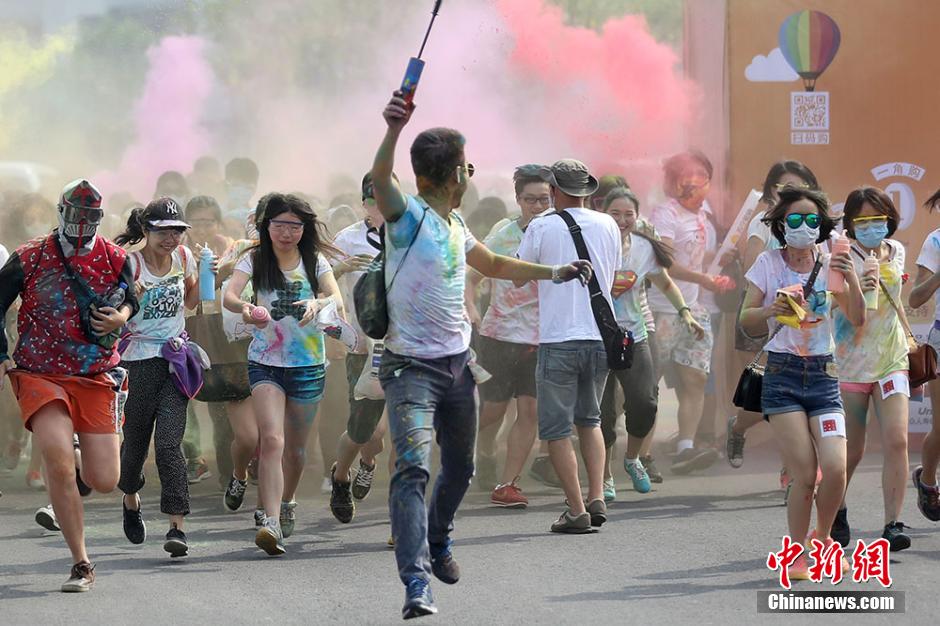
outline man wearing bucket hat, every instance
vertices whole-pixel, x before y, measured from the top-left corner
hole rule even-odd
[[[17,322],[19,340],[11,361],[5,336],[0,335],[0,387],[8,374],[19,402],[23,421],[42,453],[51,503],[73,559],[70,577],[61,590],[74,593],[91,589],[96,575],[85,548],[82,504],[75,477],[73,434],[78,433],[83,458],[82,481],[99,492],[108,493],[117,485],[119,474],[119,439],[127,390],[127,374],[119,365],[115,334],[140,307],[131,285],[133,274],[124,251],[96,233],[103,216],[100,193],[88,180],[76,180],[64,187],[58,207],[59,227],[47,236],[30,241],[17,249],[0,270],[0,319],[19,296],[21,302]]]
[[[591,532],[606,521],[606,508],[603,496],[604,443],[600,428],[600,404],[608,372],[606,351],[593,313],[589,291],[572,284],[554,285],[539,283],[539,345],[537,376],[539,438],[548,441],[550,458],[567,497],[568,508],[550,528],[554,532],[578,534]],[[584,201],[598,189],[598,183],[582,162],[564,158],[543,171],[544,180],[549,183],[555,211],[532,220],[519,247],[518,256],[522,260],[553,265],[558,259],[577,256],[572,232],[560,214],[566,212],[579,227],[604,298],[611,302],[610,287],[621,260],[621,236],[615,221],[609,215],[588,209]],[[587,505],[582,500],[577,459],[570,439],[574,425],[577,429],[582,456],[586,465],[589,483]]]

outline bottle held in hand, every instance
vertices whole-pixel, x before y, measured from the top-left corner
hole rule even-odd
[[[200,253],[199,278],[199,286],[200,300],[205,301],[215,301],[216,297],[215,280],[215,275],[212,269],[214,255],[206,242]]]
[[[873,275],[877,280],[879,276],[879,262],[873,251],[864,261],[863,271],[864,275]],[[879,287],[877,284],[875,288],[864,292],[864,297],[866,305],[866,309],[875,311],[878,307],[879,293]]]
[[[270,314],[266,308],[262,306],[255,306],[251,312],[251,316],[257,323],[258,328],[262,329],[266,328],[270,319]]]
[[[837,293],[842,293],[846,290],[845,276],[834,268],[830,267],[827,284],[830,292]],[[848,254],[850,250],[850,240],[843,234],[833,234],[831,250],[833,257],[840,254]]]

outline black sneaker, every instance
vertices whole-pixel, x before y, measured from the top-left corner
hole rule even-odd
[[[548,456],[538,456],[533,461],[530,467],[529,476],[535,480],[547,486],[559,488],[561,484],[556,474]]]
[[[165,537],[164,550],[170,554],[171,558],[176,558],[188,555],[188,545],[186,541],[186,537],[183,531],[179,530],[174,523]]]
[[[497,462],[495,457],[488,456],[481,453],[477,457],[474,481],[477,489],[488,493],[493,491],[497,485],[498,481],[497,472]]]
[[[76,466],[76,484],[81,497],[86,497],[91,494],[92,490],[82,479],[80,469]]]
[[[936,522],[940,520],[940,488],[936,485],[932,486],[928,486],[921,482],[921,478],[923,471],[922,466],[918,466],[914,471],[912,477],[915,488],[918,494],[918,507],[921,512],[928,520]]]
[[[590,516],[591,527],[601,527],[607,520],[607,510],[606,505],[603,499],[596,499],[587,504],[586,509]]]
[[[146,539],[146,527],[142,517],[142,504],[138,498],[138,510],[132,510],[127,508],[122,499],[123,517],[123,524],[124,534],[131,543],[136,544],[142,544]]]
[[[460,577],[460,568],[453,556],[449,545],[443,547],[431,546],[431,564],[432,572],[438,579],[447,584],[454,584],[458,582]]]
[[[231,476],[224,493],[223,502],[227,511],[232,512],[238,511],[242,506],[244,497],[247,487],[247,480],[243,481]]]
[[[651,483],[663,483],[663,477],[661,472],[659,471],[654,459],[651,455],[646,455],[648,456],[641,457],[640,460],[647,472]]]
[[[433,598],[428,581],[420,578],[412,578],[408,583],[406,587],[406,597],[402,612],[402,618],[407,620],[418,617],[437,613],[437,609],[434,604]]]
[[[688,474],[694,471],[706,469],[715,463],[718,458],[718,452],[711,448],[700,449],[692,448],[687,448],[675,456],[672,465],[672,474],[683,475]]]
[[[726,449],[726,457],[729,464],[734,468],[740,468],[743,464],[743,454],[746,440],[745,435],[736,433],[734,429],[737,419],[737,415],[732,415],[727,422]]]
[[[907,549],[911,546],[911,541],[910,536],[904,533],[905,526],[902,522],[892,521],[884,527],[882,538],[887,539],[889,543],[891,552],[895,552]]]
[[[352,486],[352,495],[357,500],[362,500],[366,498],[371,489],[374,478],[375,465],[370,466],[366,464],[360,459],[359,464],[359,468]]]
[[[844,548],[848,546],[851,540],[851,532],[849,524],[847,520],[847,508],[842,508],[837,511],[831,530],[831,537]]]
[[[330,479],[332,488],[330,500],[330,509],[336,519],[342,523],[350,523],[355,515],[355,504],[352,495],[350,482],[341,482],[336,480],[335,475],[336,464],[334,463],[331,469]]]

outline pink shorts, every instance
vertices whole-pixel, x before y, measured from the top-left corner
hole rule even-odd
[[[878,382],[869,382],[865,383],[859,382],[839,382],[840,392],[847,393],[858,393],[870,395],[873,393]],[[907,370],[900,370],[895,372],[891,372],[888,376],[899,373],[907,374]]]

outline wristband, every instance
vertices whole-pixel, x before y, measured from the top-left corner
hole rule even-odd
[[[560,274],[560,271],[562,267],[561,265],[556,265],[552,267],[552,282],[556,284],[560,284],[564,282]]]
[[[677,309],[677,313],[680,317],[682,315],[683,311],[689,311],[691,315],[691,310],[689,306],[685,305]]]

